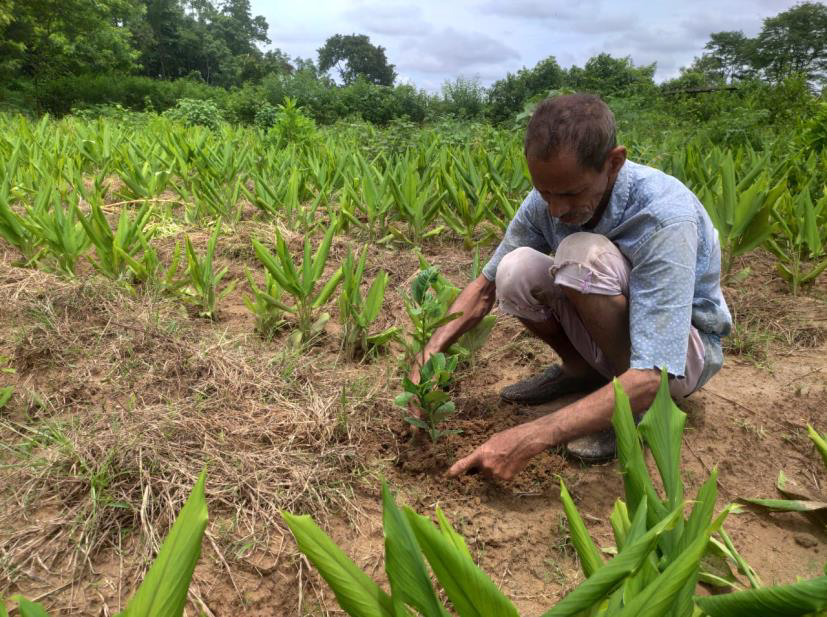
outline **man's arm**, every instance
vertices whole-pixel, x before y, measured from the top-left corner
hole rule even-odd
[[[456,462],[450,469],[448,475],[455,476],[475,470],[487,476],[503,480],[510,480],[526,465],[531,458],[546,449],[610,427],[615,404],[614,390],[611,383],[557,411],[516,427],[497,433],[468,456]],[[640,413],[647,409],[655,398],[660,382],[660,373],[656,370],[629,369],[617,378],[628,396],[633,413]]]
[[[462,313],[459,317],[449,322],[437,330],[426,345],[422,357],[422,364],[433,354],[445,351],[464,334],[476,326],[491,310],[496,299],[495,283],[487,279],[484,275],[480,276],[463,289],[450,308],[448,313]],[[412,368],[410,379],[418,383],[420,365]]]

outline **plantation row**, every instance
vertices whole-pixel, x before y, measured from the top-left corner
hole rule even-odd
[[[425,130],[399,140],[366,124],[338,133],[321,133],[304,126],[301,111],[288,106],[276,129],[266,133],[226,125],[212,131],[199,126],[183,127],[160,117],[144,127],[124,127],[110,121],[85,122],[75,120],[31,122],[21,117],[0,115],[0,153],[4,162],[0,184],[0,235],[19,250],[24,263],[74,275],[78,260],[89,253],[97,269],[107,277],[144,281],[161,278],[151,239],[163,235],[158,222],[174,219],[193,226],[221,220],[231,225],[245,216],[245,207],[254,206],[263,217],[307,236],[321,226],[335,225],[335,233],[347,233],[363,241],[417,246],[433,237],[447,233],[462,240],[467,249],[476,251],[497,239],[531,186],[518,133],[487,129],[456,136]],[[729,272],[733,258],[762,245],[777,255],[779,270],[794,293],[814,280],[827,266],[823,248],[827,239],[827,207],[816,153],[803,160],[798,152],[785,156],[746,149],[726,150],[700,143],[637,143],[630,134],[630,158],[656,166],[684,181],[702,200],[721,236],[725,273]],[[107,229],[107,219],[121,210],[115,233]],[[203,312],[211,313],[215,307],[208,301]]]

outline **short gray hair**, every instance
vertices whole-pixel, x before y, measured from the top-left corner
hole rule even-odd
[[[525,137],[525,156],[545,161],[562,150],[572,151],[580,165],[599,171],[603,168],[610,151],[616,147],[616,126],[613,114],[609,108],[599,97],[588,94],[571,94],[546,99],[538,105],[529,122]]]

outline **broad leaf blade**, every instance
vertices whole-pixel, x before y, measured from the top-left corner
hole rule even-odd
[[[377,584],[352,562],[327,534],[318,527],[308,515],[296,516],[282,511],[282,516],[293,534],[301,551],[307,556],[334,592],[341,608],[353,617],[395,617],[390,596],[380,589]]]
[[[123,613],[124,617],[179,617],[183,612],[193,571],[200,555],[202,538],[208,521],[208,516],[204,490],[206,475],[205,469],[201,474],[190,496],[180,512],[167,536],[155,561],[135,594],[129,602],[126,609]]]
[[[697,605],[711,617],[797,617],[827,610],[827,576],[816,579],[785,585],[749,590],[722,595],[695,598]]]
[[[422,614],[447,617],[448,613],[440,603],[431,584],[431,580],[409,522],[397,506],[385,482],[382,482],[383,519],[385,538],[385,550],[386,570],[391,587],[394,601],[398,600],[414,607]]]
[[[458,613],[463,617],[517,617],[518,613],[513,605],[496,586],[452,540],[436,528],[430,520],[417,514],[408,508],[404,508],[405,513],[412,527],[417,540],[433,571]]]

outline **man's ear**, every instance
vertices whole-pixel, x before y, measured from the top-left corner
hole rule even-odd
[[[607,159],[608,170],[610,175],[612,176],[618,173],[626,160],[627,152],[625,146],[617,146],[609,152]]]

